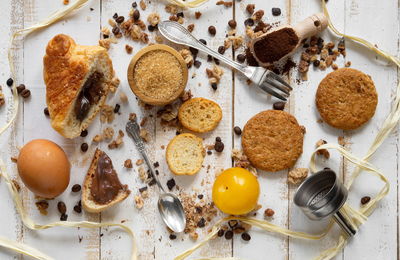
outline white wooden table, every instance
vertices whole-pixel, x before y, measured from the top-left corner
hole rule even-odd
[[[65,149],[73,165],[70,186],[60,197],[50,202],[49,216],[40,215],[34,204],[35,198],[26,188],[22,189],[24,204],[29,213],[37,222],[46,223],[60,219],[55,205],[60,199],[67,203],[69,220],[113,221],[118,222],[124,220],[136,233],[139,245],[140,259],[171,259],[194,243],[186,236],[180,234],[176,240],[170,240],[156,209],[157,190],[153,186],[142,210],[135,209],[132,195],[117,207],[101,214],[76,214],[71,210],[79,199],[79,195],[70,193],[71,185],[82,182],[96,146],[91,144],[88,153],[82,154],[80,146],[84,139],[79,137],[74,140],[64,139],[53,130],[43,112],[45,106],[45,89],[42,74],[42,60],[47,42],[58,33],[70,34],[79,44],[96,45],[99,39],[101,26],[108,26],[108,20],[115,13],[127,16],[132,0],[93,0],[86,6],[63,21],[30,36],[18,44],[15,59],[19,83],[25,83],[32,92],[32,97],[22,104],[15,126],[0,137],[0,157],[7,161],[9,171],[16,176],[16,167],[9,158],[17,154],[17,148],[33,138],[45,138],[55,141]],[[352,66],[371,75],[376,84],[379,99],[376,116],[361,130],[344,132],[316,122],[319,118],[314,103],[314,95],[319,82],[331,69],[324,72],[315,70],[311,67],[308,81],[296,84],[297,75],[296,69],[289,75],[294,91],[286,108],[307,129],[303,154],[297,163],[297,167],[306,167],[315,144],[320,138],[336,143],[338,136],[344,136],[349,142],[348,148],[357,155],[363,155],[389,111],[394,89],[398,82],[398,72],[395,67],[360,46],[347,41],[347,60],[352,61]],[[212,144],[216,136],[220,136],[225,144],[225,151],[220,155],[207,156],[203,165],[212,165],[209,174],[204,168],[194,177],[174,177],[180,187],[190,194],[195,187],[209,198],[215,171],[233,166],[229,155],[232,147],[240,147],[240,139],[232,133],[233,126],[243,126],[250,117],[263,110],[270,109],[276,100],[261,94],[254,87],[246,85],[246,80],[227,68],[217,91],[212,91],[205,74],[205,68],[213,66],[200,54],[202,65],[199,69],[191,68],[190,75],[194,72],[198,75],[189,81],[187,88],[197,97],[206,97],[217,101],[223,109],[223,120],[215,131],[204,135],[205,144]],[[56,228],[44,231],[30,231],[23,226],[3,181],[0,181],[0,235],[31,245],[58,259],[128,259],[130,255],[130,241],[127,235],[118,229],[98,229]],[[371,161],[385,173],[391,184],[390,192],[357,235],[335,259],[399,259],[399,210],[398,136],[396,131],[388,138]],[[238,22],[238,32],[243,34],[243,22],[247,17],[245,6],[249,3],[256,3],[256,8],[265,10],[265,21],[270,22],[296,22],[315,12],[320,12],[319,0],[236,0],[233,7],[216,6],[214,0],[197,9],[203,13],[199,20],[194,19],[194,10],[185,10],[186,24],[195,23],[194,35],[205,40],[215,49],[222,44],[228,28],[227,22],[234,17]],[[334,23],[341,31],[368,39],[392,54],[399,54],[399,2],[395,0],[331,0],[328,4]],[[251,242],[245,242],[238,236],[229,241],[222,238],[213,241],[190,258],[234,256],[243,259],[310,259],[335,243],[338,235],[337,229],[321,241],[303,241],[260,231],[254,227],[250,232]],[[62,0],[2,0],[0,4],[0,81],[6,95],[11,96],[5,84],[10,72],[6,57],[11,31],[34,24],[64,5]],[[322,230],[327,222],[317,223],[307,220],[293,204],[292,199],[295,188],[286,184],[286,171],[279,173],[261,173],[260,219],[265,208],[272,208],[276,213],[271,221],[276,224],[300,231],[317,232]],[[123,129],[129,112],[136,112],[140,117],[156,114],[157,108],[147,111],[139,107],[128,86],[126,75],[126,68],[132,56],[125,53],[125,39],[109,50],[117,73],[121,81],[120,87],[128,96],[130,103],[121,107],[122,114],[113,123],[114,129]],[[175,129],[162,127],[154,115],[146,125],[152,136],[149,150],[153,159],[160,162],[160,178],[164,184],[172,175],[165,163],[164,152],[160,147],[166,144],[175,134]],[[111,156],[123,183],[127,183],[135,195],[142,185],[135,170],[129,171],[123,168],[124,159],[131,158],[134,163],[139,156],[131,141],[125,137],[125,143],[121,149],[107,151],[106,144],[99,144]],[[358,209],[361,196],[374,196],[382,185],[374,178],[362,174],[350,194],[350,203]],[[353,167],[332,151],[331,158],[324,163],[344,176],[345,181]],[[152,0],[145,12],[141,11],[144,18],[151,12],[158,11],[163,19],[170,17],[164,10],[165,2]],[[0,249],[0,259],[28,259],[9,251]],[[96,120],[89,130],[88,141],[104,127]],[[213,24],[217,29],[217,37],[210,37],[206,29]],[[283,15],[276,17],[271,15],[271,7],[280,7]],[[3,107],[0,111],[0,120],[3,125],[9,114]],[[118,95],[111,95],[108,103],[113,105],[119,101]],[[136,53],[143,45],[129,41]],[[335,39],[331,34],[324,32],[324,40]],[[340,67],[344,66],[345,61],[342,57],[337,62]],[[205,187],[199,184],[207,179]],[[233,55],[229,50],[227,56]]]

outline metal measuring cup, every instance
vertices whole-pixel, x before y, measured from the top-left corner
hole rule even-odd
[[[345,212],[341,209],[347,199],[348,194],[347,190],[334,172],[328,168],[325,169],[314,174],[307,178],[298,188],[294,197],[294,204],[301,208],[305,215],[312,220],[321,220],[330,217],[332,217],[335,221],[349,237],[356,235],[356,230],[350,219]]]

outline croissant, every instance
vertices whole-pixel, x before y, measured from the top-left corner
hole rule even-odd
[[[44,81],[46,85],[46,101],[48,108],[52,127],[63,136],[67,138],[75,138],[90,125],[104,103],[111,85],[114,72],[111,59],[109,57],[106,49],[99,46],[89,46],[77,45],[73,39],[67,35],[59,34],[49,41],[43,61],[44,63]]]

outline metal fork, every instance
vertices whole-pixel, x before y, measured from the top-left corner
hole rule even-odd
[[[202,51],[214,57],[240,72],[243,74],[258,86],[261,90],[282,100],[286,101],[290,94],[292,87],[279,76],[273,72],[260,67],[247,66],[231,60],[206,46],[192,35],[187,29],[177,22],[167,20],[159,23],[158,27],[161,34],[167,39],[175,43],[188,46]]]

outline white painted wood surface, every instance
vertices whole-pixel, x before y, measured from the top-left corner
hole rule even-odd
[[[96,146],[92,145],[87,153],[82,154],[79,147],[84,140],[88,141],[104,127],[98,120],[89,127],[89,137],[69,140],[63,138],[50,128],[48,119],[42,114],[45,103],[45,92],[42,74],[42,59],[47,41],[59,32],[69,34],[80,44],[97,44],[102,26],[107,26],[108,20],[115,12],[127,16],[132,1],[122,0],[93,0],[86,6],[63,21],[32,35],[17,45],[15,61],[18,75],[18,83],[24,83],[32,90],[32,98],[22,104],[16,125],[0,137],[0,157],[7,161],[9,171],[16,175],[16,166],[10,162],[10,157],[17,154],[17,148],[33,138],[48,138],[60,144],[67,152],[73,165],[70,185],[81,183]],[[364,127],[358,131],[343,132],[318,123],[319,117],[314,105],[314,95],[319,82],[331,69],[324,72],[311,70],[308,81],[296,85],[297,73],[296,69],[288,76],[294,90],[286,110],[296,116],[299,122],[307,128],[303,154],[297,163],[296,167],[306,167],[316,141],[322,138],[331,142],[337,142],[337,136],[345,136],[349,141],[348,148],[357,155],[363,155],[389,111],[394,88],[398,82],[398,69],[358,45],[347,41],[347,59],[340,58],[337,63],[341,68],[347,60],[352,61],[352,66],[371,75],[376,84],[379,97],[379,104],[374,118]],[[77,214],[72,211],[73,205],[79,200],[79,196],[71,193],[69,187],[65,193],[50,202],[49,216],[41,216],[36,209],[34,196],[23,187],[24,205],[34,220],[43,223],[58,220],[59,216],[55,206],[60,199],[67,203],[69,220],[121,221],[133,228],[138,238],[140,259],[171,259],[194,243],[185,235],[179,235],[177,240],[171,241],[156,210],[157,189],[150,188],[150,199],[145,201],[145,208],[139,211],[134,206],[133,196],[142,185],[138,179],[136,170],[123,169],[123,161],[129,157],[135,162],[139,157],[131,141],[125,136],[125,145],[121,149],[109,151],[123,183],[127,183],[134,192],[129,198],[114,209],[101,214]],[[192,68],[189,75],[198,74],[188,82],[188,87],[196,97],[206,97],[217,101],[223,109],[223,120],[215,131],[203,135],[205,144],[212,144],[216,136],[220,136],[225,144],[225,151],[220,155],[207,156],[204,165],[211,164],[211,170],[202,169],[195,177],[174,177],[181,188],[190,193],[196,187],[209,199],[214,172],[231,166],[230,152],[233,147],[240,148],[240,140],[231,130],[236,125],[242,127],[251,116],[263,110],[270,109],[275,100],[259,93],[254,86],[248,86],[244,78],[227,68],[217,91],[210,89],[204,70],[212,64],[206,62],[205,55],[200,54],[201,68],[197,69]],[[56,228],[44,231],[31,231],[23,228],[4,183],[0,182],[1,211],[0,218],[0,235],[31,245],[58,259],[128,259],[130,252],[130,241],[126,234],[116,229],[78,229]],[[390,192],[357,235],[335,259],[399,259],[399,178],[398,135],[396,130],[386,141],[371,161],[386,174],[391,184]],[[265,10],[264,20],[268,22],[294,23],[315,12],[320,11],[319,0],[243,0],[234,2],[234,7],[216,6],[214,0],[197,9],[204,14],[198,21],[194,17],[194,10],[185,10],[185,25],[195,23],[194,35],[205,40],[215,49],[222,44],[228,28],[226,22],[234,17],[238,22],[238,33],[243,33],[243,21],[247,16],[245,8],[248,3],[256,3],[256,8]],[[399,54],[399,2],[395,0],[330,0],[328,6],[335,24],[341,31],[368,39],[393,54]],[[274,234],[265,233],[253,228],[250,233],[252,237],[251,242],[245,242],[237,235],[234,240],[216,239],[190,258],[235,256],[244,259],[310,259],[335,243],[338,234],[337,229],[321,241],[301,241]],[[152,158],[160,163],[160,178],[164,184],[172,175],[165,164],[164,151],[160,147],[166,144],[175,134],[175,129],[162,127],[156,116],[156,108],[146,111],[139,107],[127,84],[126,69],[131,57],[124,51],[125,39],[110,50],[116,72],[121,80],[120,88],[128,95],[129,104],[121,106],[122,115],[118,116],[112,125],[116,129],[123,129],[129,112],[136,112],[140,117],[154,115],[146,125],[152,136],[149,146]],[[11,96],[4,82],[10,76],[6,57],[9,36],[13,30],[31,25],[63,6],[62,0],[2,0],[0,4],[1,14],[0,19],[0,81],[6,95]],[[274,174],[260,173],[261,192],[260,203],[264,208],[273,208],[276,213],[271,222],[292,229],[311,232],[321,231],[326,223],[317,223],[307,220],[293,204],[292,199],[295,188],[286,184],[286,171]],[[362,175],[356,182],[350,194],[350,203],[357,209],[361,196],[374,195],[381,186],[372,178]],[[340,156],[332,152],[330,160],[323,163],[341,173],[345,181],[353,167],[342,160]],[[153,0],[145,12],[141,11],[142,18],[157,10],[165,20],[170,16],[164,11],[165,1]],[[28,259],[9,251],[0,249],[0,259]],[[210,37],[206,30],[209,25],[217,26],[217,37]],[[283,15],[276,17],[271,15],[271,7],[280,7]],[[10,116],[3,107],[0,111],[0,124]],[[144,45],[126,41],[133,46],[135,54]],[[118,100],[118,95],[111,95],[108,103],[114,105]],[[335,38],[330,33],[324,32],[324,39]],[[208,180],[204,186],[199,185],[204,180]],[[232,52],[228,50],[226,55],[232,56]],[[235,56],[243,50],[237,50]]]

